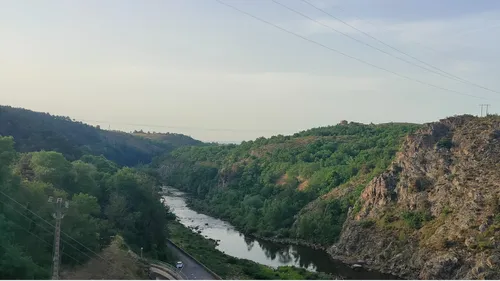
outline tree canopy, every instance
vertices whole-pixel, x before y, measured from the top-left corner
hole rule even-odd
[[[152,178],[139,170],[128,168],[120,168],[102,156],[84,155],[81,160],[68,161],[61,152],[47,151],[20,153],[15,151],[14,139],[10,137],[0,137],[0,249],[0,277],[12,279],[45,279],[50,277],[53,236],[53,218],[54,206],[47,200],[49,196],[61,197],[70,203],[62,223],[62,266],[80,265],[92,257],[110,242],[111,236],[121,234],[136,251],[142,246],[145,253],[157,259],[163,259],[167,256],[165,244],[166,236],[166,220],[168,211],[161,202]]]
[[[333,199],[320,199],[326,194],[339,187],[357,179],[364,183],[387,168],[405,136],[419,127],[413,124],[393,124],[371,125],[345,122],[339,125],[312,129],[289,136],[280,135],[269,138],[259,138],[254,141],[243,142],[239,145],[215,145],[199,147],[184,147],[173,151],[170,155],[158,159],[154,162],[165,183],[189,192],[194,196],[191,205],[198,209],[228,220],[244,231],[262,236],[303,239],[314,243],[329,244],[337,239],[349,208],[353,206],[361,191],[362,185],[341,197]]]
[[[116,131],[103,130],[97,126],[93,126],[72,120],[68,117],[56,116],[45,113],[36,112],[24,109],[5,106],[0,106],[0,136],[12,136],[16,139],[15,147],[18,152],[28,152],[45,150],[62,153],[69,161],[76,160],[87,154],[97,156],[102,155],[106,158],[122,166],[132,166],[142,163],[149,163],[156,156],[182,146],[189,145],[201,145],[201,142],[181,134],[159,134],[142,136]]]

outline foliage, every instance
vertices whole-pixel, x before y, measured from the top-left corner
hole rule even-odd
[[[166,133],[148,132],[146,133],[141,130],[139,131],[135,130],[132,134],[136,136],[142,137],[144,138],[166,143],[171,144],[177,147],[186,146],[194,146],[204,144],[200,141],[192,138],[188,136],[182,134],[170,133]]]
[[[110,243],[111,237],[121,233],[132,248],[138,252],[142,246],[145,254],[157,259],[165,259],[167,256],[165,244],[167,211],[161,202],[152,178],[139,170],[128,168],[118,169],[115,164],[101,156],[84,156],[81,160],[67,161],[61,153],[52,151],[43,151],[20,154],[14,150],[14,141],[12,137],[0,137],[0,249],[0,276],[12,279],[45,279],[50,277],[53,234],[53,217],[54,205],[47,201],[48,196],[61,197],[70,203],[62,223],[62,266],[81,265]]]
[[[4,106],[0,106],[0,136],[13,136],[16,141],[16,150],[22,152],[28,152],[44,150],[60,152],[69,160],[76,160],[86,154],[95,155],[101,155],[123,166],[131,166],[141,163],[150,163],[152,158],[160,154],[185,145],[197,145],[202,143],[189,137],[178,134],[163,134],[163,138],[159,140],[135,136],[131,134],[115,131],[102,130],[96,127],[79,122],[74,122],[68,117],[55,116],[23,109]]]
[[[329,244],[337,239],[349,207],[353,207],[361,192],[363,184],[341,197],[327,200],[316,204],[311,208],[304,208],[313,201],[355,178],[362,178],[368,180],[388,167],[405,135],[415,130],[419,126],[411,124],[395,124],[367,125],[356,123],[350,123],[314,129],[298,133],[292,136],[275,136],[268,139],[259,138],[254,141],[243,142],[239,145],[213,145],[194,147],[185,147],[175,150],[171,154],[156,159],[154,163],[164,183],[191,193],[194,198],[189,202],[194,208],[228,220],[245,232],[261,236],[274,236],[280,238],[297,238],[323,244]]]
[[[417,229],[421,228],[423,224],[423,222],[429,221],[432,219],[431,215],[425,212],[419,211],[404,211],[401,216],[406,223],[406,224],[412,228]]]
[[[443,137],[438,141],[436,145],[438,148],[442,148],[451,149],[453,147],[453,143],[451,139],[452,138],[447,137]]]
[[[330,279],[332,277],[323,273],[318,273],[306,271],[305,269],[293,267],[280,267],[275,269],[259,264],[249,260],[232,257],[225,254],[216,249],[214,243],[204,238],[199,234],[194,232],[177,222],[172,222],[168,224],[172,241],[188,252],[224,279],[239,279],[270,280],[274,279],[281,280]]]

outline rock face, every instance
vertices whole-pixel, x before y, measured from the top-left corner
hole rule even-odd
[[[408,136],[391,167],[381,175],[373,179],[365,188],[358,203],[358,208],[349,214],[338,243],[329,249],[331,255],[347,262],[365,261],[368,267],[408,278],[429,279],[455,279],[500,278],[500,215],[499,199],[500,195],[500,117],[492,116],[481,118],[470,116],[459,116],[428,124],[415,134]]]

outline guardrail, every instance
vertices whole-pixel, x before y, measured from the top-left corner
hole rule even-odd
[[[176,248],[182,252],[193,260],[201,266],[215,278],[215,279],[222,280],[222,278],[199,261],[191,255],[185,251],[180,247],[174,243],[169,239],[167,239],[167,243],[169,243]]]
[[[165,268],[171,271],[172,272],[168,272],[173,274],[174,275],[178,275],[176,276],[180,278],[177,280],[189,280],[189,278],[183,273],[173,266],[169,264],[156,260],[148,260],[150,264],[151,265],[156,267],[160,269],[163,268]]]
[[[163,267],[152,264],[149,265],[149,269],[150,277],[154,272],[154,274],[159,275],[166,279],[167,280],[180,280],[178,276],[170,272],[170,270],[166,269]]]
[[[162,265],[159,265],[152,263],[149,265],[151,269],[154,269],[159,270],[163,272],[169,276],[163,276],[169,279],[180,280],[188,280],[189,278],[180,272],[176,270],[168,268]]]
[[[156,268],[162,270],[171,275],[178,280],[189,280],[189,279],[186,275],[179,271],[173,266],[167,263],[160,261],[152,259],[141,257],[131,250],[129,249],[128,251],[129,255],[130,255],[134,258],[150,265],[151,266]]]

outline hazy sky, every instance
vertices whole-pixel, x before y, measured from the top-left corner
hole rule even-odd
[[[199,139],[211,141],[236,141],[281,133],[287,134],[311,127],[335,124],[342,120],[377,123],[395,121],[426,122],[452,115],[465,113],[478,114],[480,102],[492,104],[490,112],[498,112],[500,94],[448,79],[391,57],[288,10],[269,0],[221,0],[253,15],[341,52],[408,77],[467,94],[487,98],[482,99],[452,93],[407,80],[326,49],[231,9],[213,0],[158,0],[132,1],[118,0],[46,1],[2,0],[0,4],[0,104],[27,108],[94,122],[89,123],[127,131],[138,129],[185,133]],[[498,51],[500,40],[500,1],[462,0],[308,0],[314,4],[351,25],[431,65],[461,78],[500,92],[500,55]],[[299,0],[277,0],[309,17],[357,39],[407,60],[414,60],[385,46]],[[136,126],[128,124],[147,124],[151,126]]]

